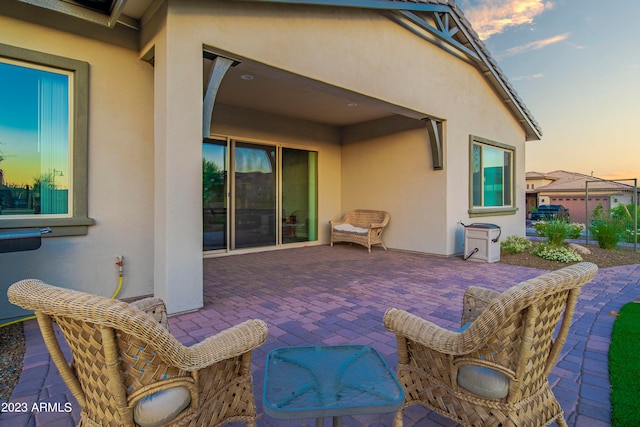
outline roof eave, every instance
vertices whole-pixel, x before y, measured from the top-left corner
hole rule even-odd
[[[461,10],[453,0],[418,0],[414,1],[406,0],[235,0],[264,3],[298,4],[358,8],[394,11],[448,12],[454,19],[459,28],[463,31],[466,38],[469,42],[470,48],[475,55],[469,56],[479,70],[496,90],[498,95],[520,124],[525,132],[525,141],[536,141],[542,139],[542,132],[541,128],[500,69]],[[460,49],[459,45],[453,48]]]

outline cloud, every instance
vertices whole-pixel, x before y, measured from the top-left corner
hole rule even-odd
[[[471,23],[481,40],[485,40],[495,34],[499,34],[509,27],[532,24],[535,17],[544,11],[552,9],[554,7],[552,2],[540,0],[480,0],[478,5],[467,8],[464,11],[467,18]]]
[[[509,79],[512,81],[522,81],[539,79],[544,77],[544,74],[540,73],[537,73],[537,74],[521,76],[519,76]]]
[[[555,44],[561,42],[565,40],[569,37],[571,33],[564,33],[556,36],[541,40],[535,41],[508,49],[504,53],[498,56],[501,58],[512,56],[523,53],[528,51],[533,50],[541,49],[550,45]]]

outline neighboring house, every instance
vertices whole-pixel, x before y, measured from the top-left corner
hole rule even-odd
[[[525,141],[540,140],[542,131],[453,0],[348,2],[317,0],[283,1],[113,0],[4,0],[0,5],[0,67],[19,76],[11,80],[13,109],[5,105],[0,115],[27,115],[18,99],[44,100],[30,117],[16,118],[11,133],[0,134],[5,182],[33,186],[33,199],[40,207],[39,213],[0,216],[0,229],[50,226],[54,230],[38,251],[0,254],[3,290],[13,281],[29,276],[72,288],[110,296],[117,284],[115,256],[123,255],[125,278],[121,298],[153,294],[165,299],[171,313],[202,307],[203,257],[329,243],[328,221],[356,208],[387,210],[392,218],[383,238],[389,248],[445,255],[463,252],[463,222],[491,222],[503,227],[503,235],[524,234]],[[40,165],[29,174],[20,175],[11,138],[29,134],[33,138],[23,144]],[[27,77],[40,81],[38,92],[20,88]]]
[[[621,204],[633,204],[634,189],[632,180],[615,181],[607,180],[592,176],[559,170],[547,173],[531,172],[526,172],[526,184],[527,212],[529,213],[539,205],[550,204],[557,204],[562,205],[569,209],[570,220],[574,222],[585,223],[591,221],[591,214],[598,205],[602,205],[603,209],[607,211]],[[588,182],[589,196],[588,205],[585,201]]]

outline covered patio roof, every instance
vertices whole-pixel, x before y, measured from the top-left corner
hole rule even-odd
[[[454,0],[297,0],[234,0],[268,3],[298,4],[347,8],[356,8],[376,10],[398,24],[426,41],[434,44],[476,67],[496,92],[500,99],[518,121],[525,131],[527,140],[539,140],[542,136],[542,129],[524,103],[501,69]],[[71,17],[103,27],[113,29],[117,26],[139,33],[144,24],[158,9],[163,2],[159,0],[12,0],[13,3],[34,6],[54,12],[60,16]],[[62,24],[66,30],[74,32],[74,20]],[[345,97],[344,105],[357,103]],[[313,104],[309,104],[306,108],[308,112],[313,111]],[[22,13],[33,15],[29,10],[25,9]],[[295,87],[291,87],[294,93],[300,91]],[[263,83],[256,82],[255,86]],[[289,110],[295,110],[293,106]]]
[[[377,349],[392,367],[397,363],[395,337],[384,329],[381,318],[388,307],[405,309],[449,329],[459,328],[463,291],[472,284],[502,291],[519,282],[540,275],[545,271],[497,263],[489,264],[464,261],[456,257],[439,257],[395,251],[374,250],[371,254],[357,246],[339,245],[333,247],[323,246],[296,249],[293,256],[291,249],[207,259],[204,264],[204,308],[196,312],[170,317],[171,332],[184,344],[189,345],[249,318],[261,318],[269,325],[269,337],[266,343],[254,352],[252,372],[260,427],[297,427],[313,424],[313,420],[286,421],[272,419],[263,413],[261,400],[266,354],[278,347],[353,343],[369,345]],[[569,335],[558,362],[549,379],[555,394],[563,407],[569,425],[610,426],[609,384],[607,360],[613,320],[610,311],[617,311],[640,293],[640,264],[599,270],[597,277],[582,289]],[[0,424],[46,426],[55,422],[59,425],[78,421],[79,408],[57,374],[43,345],[35,321],[25,323],[27,346],[23,375],[10,401],[73,402],[72,413],[0,414]],[[421,407],[413,407],[405,412],[405,426],[451,426],[451,421]],[[345,417],[344,427],[392,426],[393,414]]]

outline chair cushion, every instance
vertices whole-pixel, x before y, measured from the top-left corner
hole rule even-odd
[[[459,386],[479,396],[490,399],[500,399],[507,396],[509,389],[509,377],[504,374],[488,368],[474,365],[466,365],[459,368],[457,378],[457,382]]]
[[[334,227],[334,229],[339,231],[348,232],[359,234],[364,234],[368,233],[368,229],[354,226],[355,225],[350,224],[346,223],[348,224],[341,224]]]
[[[460,327],[457,331],[459,333],[466,331],[470,326],[471,326],[472,322],[466,322],[465,324]]]
[[[191,396],[187,388],[182,386],[160,391],[143,398],[138,402],[134,408],[134,419],[136,423],[142,427],[154,427],[162,425],[172,420],[186,408],[188,407],[191,401]]]

